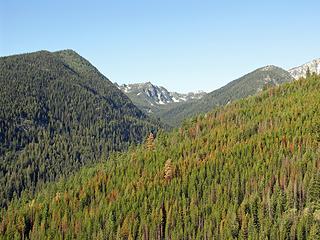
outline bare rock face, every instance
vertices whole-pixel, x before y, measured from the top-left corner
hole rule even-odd
[[[138,98],[143,98],[149,102],[151,106],[154,105],[164,105],[172,103],[185,102],[192,100],[196,100],[202,98],[206,93],[202,91],[186,93],[169,92],[165,87],[155,85],[150,82],[145,83],[126,84],[120,85],[116,84],[117,87],[129,96],[134,95],[140,97]]]
[[[292,75],[293,78],[298,79],[302,77],[306,77],[306,74],[309,68],[310,73],[315,73],[320,74],[320,57],[319,59],[315,59],[311,61],[300,66],[292,68],[287,71]]]

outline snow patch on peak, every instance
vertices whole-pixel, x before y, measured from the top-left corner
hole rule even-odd
[[[292,76],[293,78],[298,79],[302,77],[306,77],[306,75],[309,68],[310,73],[313,73],[320,74],[320,57],[319,59],[315,59],[300,66],[289,69],[288,71]]]
[[[185,94],[174,92],[169,92],[165,87],[153,85],[151,82],[144,82],[146,83],[124,84],[119,86],[119,85],[115,83],[119,89],[130,96],[131,94],[143,98],[151,105],[163,105],[172,103],[176,103],[199,99],[206,95],[205,91],[200,91],[192,92]]]

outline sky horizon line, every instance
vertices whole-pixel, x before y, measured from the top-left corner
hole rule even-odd
[[[316,0],[297,1],[293,0],[259,2],[251,0],[238,1],[234,0],[220,1],[198,0],[173,0],[153,1],[147,0],[127,1],[93,0],[89,2],[82,0],[74,0],[66,1],[58,0],[51,2],[36,0],[24,1],[13,0],[0,2],[0,56],[37,51],[43,49],[54,50],[73,49],[88,60],[113,82],[124,83],[144,82],[149,81],[173,91],[185,93],[197,90],[212,91],[260,67],[273,65],[288,69],[320,57],[320,34],[318,30],[320,2]]]
[[[283,68],[282,66],[278,66],[273,64],[269,64],[253,69],[250,71],[234,79],[232,79],[223,85],[215,89],[208,91],[205,89],[195,89],[190,91],[184,92],[170,89],[170,87],[159,84],[157,84],[157,82],[151,80],[143,81],[138,81],[140,80],[129,82],[120,82],[114,81],[111,79],[96,66],[94,65],[90,59],[88,59],[76,50],[71,48],[66,48],[68,49],[54,49],[56,50],[43,49],[35,51],[25,52],[15,53],[7,55],[1,56],[0,57],[7,57],[17,55],[25,54],[43,51],[54,52],[56,52],[66,50],[70,50],[74,51],[89,61],[95,67],[106,77],[112,82],[120,85],[124,84],[128,85],[129,84],[141,84],[150,82],[152,84],[157,86],[166,88],[168,91],[172,92],[185,93],[183,94],[194,92],[198,92],[200,91],[208,93],[216,90],[224,86],[229,83],[242,77],[249,73],[250,73],[260,68],[262,68],[268,66],[274,66],[279,67],[287,71],[293,68],[298,67],[304,64],[311,62],[315,60],[320,59],[320,57],[317,57],[306,61],[298,65],[287,68]]]

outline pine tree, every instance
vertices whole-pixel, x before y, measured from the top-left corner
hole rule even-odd
[[[314,223],[311,227],[308,237],[308,240],[320,240],[320,224],[318,223]]]
[[[154,137],[153,133],[150,133],[147,139],[146,144],[148,150],[154,150],[154,145],[155,147],[154,142]]]
[[[26,225],[25,222],[25,218],[23,216],[19,216],[17,223],[18,230],[22,240],[23,238],[24,240],[24,234]]]
[[[246,239],[244,240],[248,239],[248,217],[246,213],[242,218],[241,226],[240,237],[242,239]]]
[[[172,165],[171,159],[168,159],[165,164],[164,171],[164,178],[167,180],[171,180],[173,178],[174,174],[173,163]]]
[[[309,202],[313,204],[316,208],[316,209],[320,209],[320,172],[317,172],[313,177],[310,184],[308,196],[309,198]]]
[[[310,78],[311,74],[309,67],[308,66],[306,73],[306,78]]]

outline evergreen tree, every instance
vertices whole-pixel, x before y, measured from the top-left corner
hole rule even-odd
[[[309,202],[315,204],[313,205],[317,208],[315,209],[320,209],[320,172],[317,172],[313,177],[310,184],[308,196],[309,198]]]
[[[173,178],[174,174],[174,170],[173,165],[171,159],[169,159],[165,162],[164,173],[164,178],[167,180],[171,180]]]

